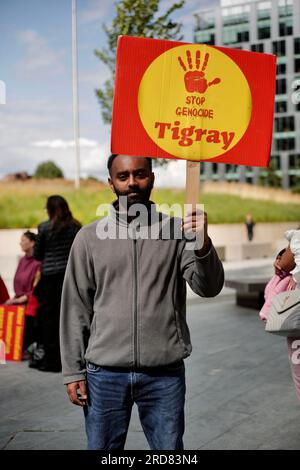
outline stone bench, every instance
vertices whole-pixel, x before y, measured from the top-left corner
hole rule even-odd
[[[232,288],[236,290],[236,303],[237,305],[255,309],[260,310],[264,303],[264,290],[269,278],[264,277],[260,278],[251,278],[229,279],[225,280],[225,286]]]
[[[244,243],[229,245],[226,246],[225,253],[225,257],[226,261],[230,261],[248,259],[253,259],[266,258],[274,256],[274,251],[271,243],[263,242],[250,242],[248,243]]]

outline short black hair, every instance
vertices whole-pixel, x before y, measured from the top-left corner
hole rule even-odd
[[[111,170],[114,159],[120,154],[111,154],[109,158],[108,159],[107,164],[107,168],[109,172],[109,173],[111,177]],[[145,158],[148,162],[150,172],[152,172],[152,158],[148,157],[142,157]]]
[[[286,252],[286,248],[282,249],[277,255],[276,258],[281,256]]]
[[[32,241],[36,242],[37,238],[37,234],[34,234],[36,233],[30,231],[29,229],[28,231],[24,232],[23,235],[24,236],[30,240],[31,241]]]

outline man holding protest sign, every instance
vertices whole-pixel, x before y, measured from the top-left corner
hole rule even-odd
[[[218,294],[223,287],[224,275],[222,265],[207,233],[207,215],[202,213],[187,214],[183,219],[171,217],[156,211],[155,205],[149,200],[154,181],[150,159],[113,154],[108,161],[109,183],[118,198],[112,205],[110,216],[83,228],[78,234],[71,250],[63,288],[61,319],[61,345],[64,379],[70,399],[73,403],[84,407],[89,449],[124,449],[133,403],[137,404],[142,425],[151,449],[183,449],[185,385],[185,372],[183,360],[191,354],[190,334],[186,322],[186,281],[198,296],[212,297]],[[191,232],[196,238],[187,237]]]
[[[71,402],[84,408],[89,449],[124,449],[133,403],[137,404],[142,425],[151,449],[183,450],[185,383],[184,359],[190,355],[192,350],[186,318],[186,281],[197,295],[204,297],[216,296],[221,290],[224,280],[223,267],[207,233],[207,215],[198,209],[199,164],[201,160],[245,165],[268,166],[270,155],[275,86],[276,61],[274,56],[208,46],[121,36],[118,44],[111,145],[113,154],[108,161],[109,183],[118,198],[111,206],[109,216],[82,229],[76,237],[70,255],[63,288],[61,320],[61,344],[64,379]],[[179,158],[187,160],[186,202],[192,207],[181,219],[158,212],[149,197],[155,181],[150,160],[135,155],[145,155],[155,158]],[[257,69],[265,71],[258,76]]]

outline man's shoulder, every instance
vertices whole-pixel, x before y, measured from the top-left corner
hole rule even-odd
[[[97,225],[99,221],[97,220],[90,223],[81,227],[78,232],[77,235],[78,236],[84,237],[88,237],[92,235],[96,230]]]
[[[99,224],[104,226],[107,222],[107,217],[104,217],[104,218],[96,220],[89,224],[82,226],[75,237],[87,240],[92,239],[97,237],[97,230],[99,226]]]

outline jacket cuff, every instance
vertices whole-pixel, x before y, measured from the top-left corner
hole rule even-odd
[[[76,382],[84,380],[86,380],[86,373],[84,372],[76,374],[75,374],[71,376],[64,376],[63,381],[64,385],[66,385],[70,383]]]
[[[198,260],[202,260],[208,257],[209,257],[212,252],[212,249],[213,245],[211,240],[209,237],[210,243],[209,251],[206,254],[202,256],[198,256],[196,252],[201,250],[194,250],[194,255],[197,261]]]

